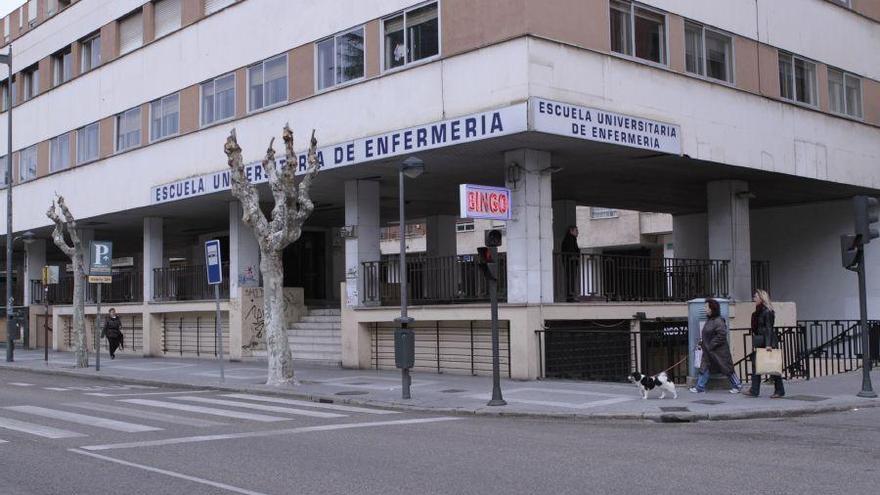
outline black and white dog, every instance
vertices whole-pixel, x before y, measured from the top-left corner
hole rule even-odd
[[[677,392],[673,383],[669,381],[666,373],[662,372],[654,377],[647,376],[639,372],[634,372],[629,377],[629,381],[635,384],[639,389],[643,399],[647,399],[649,391],[655,388],[661,389],[660,399],[664,399],[667,391],[672,394],[674,399],[677,399]]]

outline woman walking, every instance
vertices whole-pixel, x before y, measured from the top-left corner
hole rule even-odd
[[[700,345],[703,351],[700,366],[700,373],[695,386],[688,390],[693,393],[704,393],[711,373],[720,373],[727,377],[731,385],[730,393],[735,394],[740,392],[742,384],[735,372],[728,340],[728,329],[725,321],[720,314],[720,304],[714,299],[706,299],[705,310],[708,318],[701,332],[701,338]]]
[[[758,288],[753,297],[756,307],[751,317],[752,344],[754,349],[763,348],[770,350],[778,347],[778,339],[774,328],[775,322],[775,312],[768,293],[764,290]],[[742,394],[749,397],[758,397],[760,392],[761,376],[752,373],[750,389]],[[784,397],[785,393],[782,376],[771,375],[774,385],[774,392],[771,398],[779,398]],[[752,361],[755,362],[755,356],[753,352]]]
[[[115,309],[111,308],[109,311],[109,317],[105,322],[102,332],[102,336],[107,337],[109,349],[111,359],[115,359],[115,353],[117,349],[122,346],[124,347],[124,336],[121,330],[121,321],[117,315]]]

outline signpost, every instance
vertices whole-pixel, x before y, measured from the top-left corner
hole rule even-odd
[[[222,269],[221,271],[222,260],[220,246],[220,240],[207,240],[205,244],[206,268],[206,272],[208,284],[214,286],[214,294],[216,307],[215,324],[215,346],[218,350],[218,354],[220,366],[220,376],[221,382],[225,382],[223,347],[222,335],[220,325],[220,296],[219,289],[222,282]]]
[[[101,309],[102,287],[103,284],[112,282],[112,242],[108,241],[91,241],[89,245],[89,269],[88,282],[97,284],[96,317],[96,321],[94,335],[96,355],[96,371],[100,371],[101,319]]]
[[[49,341],[48,337],[49,325],[48,321],[49,313],[49,284],[57,284],[59,280],[59,267],[46,265],[42,269],[42,284],[44,293],[43,295],[45,306],[44,331],[44,361],[48,364],[48,355]]]

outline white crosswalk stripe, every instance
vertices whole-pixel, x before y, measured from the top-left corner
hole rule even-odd
[[[20,382],[9,382],[8,384],[13,386],[24,387],[29,387],[34,385],[30,383]]]
[[[65,430],[59,429],[37,424],[29,423],[8,418],[0,417],[0,428],[21,432],[51,439],[56,439],[82,437],[87,436],[82,434]]]
[[[69,403],[63,404],[66,406],[86,409],[118,415],[169,423],[174,424],[198,427],[206,427],[223,425],[223,423],[196,418],[192,418],[138,409],[132,409],[99,403],[79,402],[77,403]]]
[[[0,444],[7,443],[8,443],[8,441],[0,439]]]
[[[267,422],[286,421],[292,418],[288,418],[237,411],[199,406],[146,399],[124,399],[120,402],[177,410],[231,418],[250,420],[261,422]]]
[[[309,401],[257,395],[249,394],[224,394],[223,397],[275,403],[334,410],[349,412],[373,414],[399,414],[398,411],[365,408],[352,406],[313,402]]]
[[[13,406],[4,408],[12,411],[55,419],[99,428],[103,428],[130,433],[162,430],[162,428],[153,427],[139,424],[124,422],[100,417],[69,412],[65,411],[34,406]]]
[[[347,417],[344,414],[332,413],[284,407],[227,400],[194,396],[179,396],[172,399],[210,404],[250,409],[271,412],[298,415],[321,418],[334,418]]]

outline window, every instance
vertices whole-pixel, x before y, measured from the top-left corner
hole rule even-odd
[[[782,98],[815,106],[817,102],[816,64],[786,53],[779,52],[779,67],[780,89]]]
[[[19,22],[19,30],[20,32],[23,28],[24,22],[24,6],[23,6],[19,8],[19,14],[18,18]]]
[[[7,162],[6,164],[7,156],[0,156],[0,168],[3,168],[0,171],[0,187],[6,187],[7,183],[6,172],[7,174]]]
[[[154,141],[178,134],[179,128],[179,94],[173,94],[152,102],[151,105],[151,140]]]
[[[47,0],[47,14],[50,16],[54,15],[58,10],[58,0]]]
[[[77,163],[80,164],[98,159],[99,155],[99,125],[97,122],[81,128],[77,130]]]
[[[851,0],[829,0],[833,3],[849,8],[851,8]]]
[[[84,73],[95,68],[101,64],[101,38],[99,34],[95,34],[82,41],[81,56],[81,72]]]
[[[72,55],[71,48],[68,47],[52,56],[53,70],[53,85],[56,86],[71,79],[72,75]]]
[[[154,3],[155,38],[159,38],[181,28],[181,0],[159,0]]]
[[[17,103],[18,99],[18,87],[16,75],[13,74],[10,85],[11,87],[11,98],[9,104],[11,106]]]
[[[475,231],[475,224],[472,222],[469,222],[465,223],[457,223],[456,226],[456,232],[462,233],[465,232],[471,232]]]
[[[591,215],[591,219],[616,218],[619,214],[617,209],[611,208],[591,207],[590,213]]]
[[[70,164],[70,134],[64,134],[50,140],[50,171],[54,172],[68,168]]]
[[[9,85],[7,81],[3,81],[5,82],[0,83],[0,91],[2,91],[2,94],[0,94],[0,112],[4,112],[8,109],[10,104],[9,95]],[[0,166],[2,166],[1,162]]]
[[[37,172],[37,146],[35,145],[21,151],[19,158],[19,174],[20,182],[24,182],[36,178]]]
[[[287,100],[287,55],[283,54],[252,66],[248,67],[249,85],[249,110],[252,111],[277,104]]]
[[[611,39],[612,51],[663,64],[666,64],[666,19],[664,14],[634,5],[630,2],[621,0],[611,0],[610,7]]]
[[[433,57],[439,53],[439,23],[437,3],[435,2],[424,6],[416,8],[383,20],[385,53],[384,58],[384,69],[390,69],[397,68],[416,61]]]
[[[37,23],[37,19],[38,7],[37,0],[28,0],[28,25],[33,28]]]
[[[726,82],[733,82],[733,69],[732,38],[728,36],[706,28],[696,23],[686,22],[685,27],[685,57],[686,71]]]
[[[205,0],[205,15],[209,15],[235,3],[235,0]]]
[[[235,109],[235,78],[234,74],[229,74],[204,83],[201,86],[201,123],[203,126],[229,119],[234,117]]]
[[[828,68],[829,104],[831,112],[848,115],[857,118],[862,118],[862,109],[861,78],[839,70]]]
[[[117,127],[116,133],[117,141],[117,152],[126,150],[140,145],[141,141],[141,112],[140,107],[136,107],[117,115],[116,123]]]
[[[364,28],[360,27],[316,43],[317,63],[317,86],[319,90],[364,77]]]
[[[39,92],[39,72],[38,67],[35,65],[23,71],[24,81],[24,100],[26,101],[36,96]]]
[[[140,11],[127,17],[119,22],[119,54],[123,55],[143,45],[143,25],[142,14]]]
[[[5,16],[3,22],[3,30],[4,42],[8,42],[9,41],[10,33],[10,20],[9,16]]]

